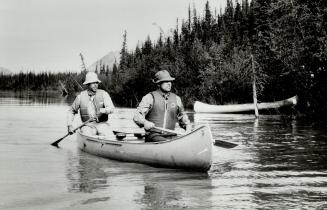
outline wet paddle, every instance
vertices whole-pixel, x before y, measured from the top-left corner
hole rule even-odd
[[[52,146],[59,147],[58,145],[59,143],[60,142],[65,138],[70,135],[73,135],[69,133],[66,134],[66,135],[52,143],[51,144]],[[82,124],[74,129],[73,132],[74,133],[79,129],[84,126],[88,123],[93,121],[95,120],[91,119],[87,121]]]
[[[233,148],[239,145],[237,144],[235,144],[230,142],[219,140],[215,140],[214,144],[215,146],[219,146],[225,148]],[[179,135],[185,135],[188,133],[184,133],[168,129],[158,127],[154,127],[155,129],[167,132],[172,133]]]

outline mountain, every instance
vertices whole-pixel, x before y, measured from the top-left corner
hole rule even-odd
[[[0,74],[11,74],[12,72],[10,70],[3,67],[0,67]]]
[[[106,66],[108,65],[110,70],[112,70],[113,65],[115,62],[115,60],[117,64],[119,64],[120,58],[120,51],[112,51],[110,52],[92,64],[88,67],[88,70],[91,71],[95,71],[97,65],[98,72],[100,67],[100,66],[104,65]]]

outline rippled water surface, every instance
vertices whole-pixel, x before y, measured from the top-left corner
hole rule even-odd
[[[255,120],[252,115],[201,114],[189,113],[193,125],[209,124],[215,139],[229,141],[239,145],[231,150],[214,146],[213,166],[208,174],[188,172],[180,170],[155,168],[146,165],[114,161],[90,155],[77,150],[75,136],[69,136],[60,143],[60,150],[49,144],[66,134],[66,113],[70,99],[60,97],[55,93],[25,93],[0,92],[0,209],[140,209],[327,209],[327,130],[313,128],[308,123],[277,115],[269,116],[261,116],[259,120]],[[132,109],[119,108],[111,118],[113,126],[126,129],[137,129],[131,120]],[[76,126],[81,121],[76,118]]]

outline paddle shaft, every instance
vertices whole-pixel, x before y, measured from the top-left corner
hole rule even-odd
[[[68,133],[67,134],[59,139],[52,143],[50,144],[53,146],[58,147],[59,142],[60,142],[65,138],[70,135],[72,134]],[[74,133],[79,129],[84,126],[88,123],[93,121],[93,119],[91,119],[87,121],[82,124],[74,129],[73,132]]]
[[[172,133],[179,135],[184,135],[187,133],[180,132],[173,130],[163,128],[159,127],[154,127],[155,129],[167,132]]]
[[[226,148],[232,148],[237,146],[239,145],[230,142],[219,140],[215,140],[214,145],[217,146],[223,147]],[[167,132],[172,133],[179,135],[184,135],[187,133],[184,133],[172,130],[159,127],[154,127],[155,129]]]

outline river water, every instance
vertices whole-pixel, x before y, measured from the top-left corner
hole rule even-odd
[[[213,165],[208,174],[188,172],[172,169],[156,168],[146,165],[114,161],[90,155],[77,150],[75,136],[69,136],[60,143],[60,150],[49,144],[66,134],[66,112],[71,99],[63,98],[54,93],[26,93],[0,92],[0,209],[31,209],[35,210],[54,209],[327,209],[327,130],[314,128],[308,123],[277,115],[261,116],[259,120],[255,120],[252,115],[197,114],[192,112],[188,113],[193,125],[210,124],[214,138],[239,144],[230,150],[214,146]],[[137,129],[131,120],[132,109],[118,108],[111,118],[113,126]],[[80,122],[76,117],[76,126]]]

